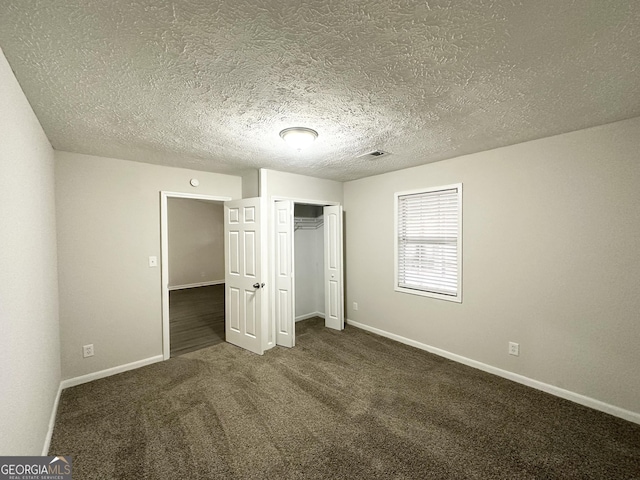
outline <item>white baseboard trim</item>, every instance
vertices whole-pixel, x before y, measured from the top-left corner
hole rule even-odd
[[[131,370],[135,369],[155,363],[163,361],[164,359],[163,355],[156,355],[158,356],[151,357],[134,362],[103,370],[61,381],[61,389],[64,389],[82,384]]]
[[[193,288],[198,287],[209,286],[222,284],[226,283],[224,279],[218,280],[202,282],[189,284],[170,286],[168,288],[169,291],[185,289]]]
[[[60,382],[54,402],[49,422],[48,429],[45,440],[42,452],[42,456],[48,456],[51,441],[56,419],[59,402],[61,394],[63,388]]]
[[[321,318],[325,318],[325,314],[320,312],[313,312],[311,313],[298,316],[296,316],[295,321],[296,322],[297,322],[311,318],[316,316]]]
[[[394,340],[457,362],[513,381],[545,392],[556,396],[635,423],[640,425],[640,413],[628,410],[570,391],[548,384],[505,370],[452,353],[414,340],[354,321],[346,318],[347,324]]]
[[[163,355],[158,355],[150,358],[111,368],[77,377],[61,381],[54,402],[49,422],[48,429],[42,452],[42,456],[48,456],[51,441],[56,419],[61,394],[63,389],[75,386],[95,380],[113,375],[162,361],[164,360]]]

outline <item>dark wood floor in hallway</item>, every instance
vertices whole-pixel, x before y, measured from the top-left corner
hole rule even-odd
[[[224,309],[224,284],[170,291],[169,297],[170,309],[170,337],[171,357],[177,356],[206,347],[220,343],[225,341]]]

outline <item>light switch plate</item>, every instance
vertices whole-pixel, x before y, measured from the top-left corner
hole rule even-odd
[[[149,267],[157,267],[158,263],[157,261],[157,257],[155,256],[149,256]]]

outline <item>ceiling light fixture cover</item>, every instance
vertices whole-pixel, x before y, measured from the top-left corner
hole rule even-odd
[[[289,145],[299,151],[307,147],[313,143],[318,136],[318,133],[312,129],[304,127],[293,127],[282,130],[280,133],[281,138]]]

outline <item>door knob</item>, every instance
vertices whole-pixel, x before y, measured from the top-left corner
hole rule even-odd
[[[257,289],[264,287],[266,285],[263,283],[254,283],[253,286],[256,290]]]

